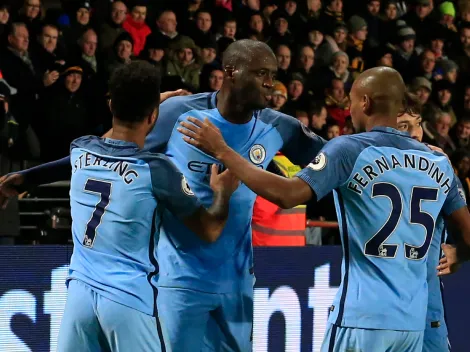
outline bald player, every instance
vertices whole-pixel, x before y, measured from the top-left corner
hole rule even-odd
[[[252,351],[253,295],[254,278],[251,233],[252,213],[256,194],[242,184],[231,197],[229,216],[224,230],[218,240],[209,244],[201,240],[170,212],[164,211],[157,251],[160,272],[155,277],[158,290],[157,303],[159,319],[168,335],[172,351]],[[207,118],[218,128],[230,147],[238,152],[247,163],[259,169],[265,169],[279,150],[295,164],[306,165],[321,149],[326,142],[308,130],[295,118],[267,108],[273,92],[273,80],[277,70],[276,57],[270,48],[260,41],[241,40],[229,45],[223,56],[224,81],[221,90],[217,92],[170,98],[160,105],[160,117],[145,141],[144,150],[163,153],[172,161],[183,174],[188,182],[182,185],[185,192],[196,195],[203,205],[212,204],[213,193],[209,185],[211,165],[219,161],[183,141],[176,129],[189,115],[201,119]],[[44,183],[56,180],[50,178],[62,174],[46,165],[24,172],[22,176],[29,183],[39,180]],[[12,183],[19,180],[11,175],[0,184],[0,202],[2,194],[7,196]]]
[[[360,134],[338,137],[329,142],[309,165],[292,179],[285,179],[252,166],[226,145],[219,131],[211,122],[190,118],[180,128],[186,142],[202,149],[214,156],[240,178],[242,182],[258,194],[284,208],[290,208],[311,199],[318,200],[334,189],[337,213],[341,228],[344,255],[343,262],[342,282],[330,311],[329,324],[321,351],[422,351],[427,307],[426,263],[437,217],[442,212],[454,220],[461,230],[467,249],[470,242],[470,215],[457,189],[452,167],[444,155],[431,151],[424,145],[397,130],[397,116],[405,110],[405,85],[398,72],[390,68],[381,67],[364,71],[354,83],[351,92],[351,113],[354,126]]]

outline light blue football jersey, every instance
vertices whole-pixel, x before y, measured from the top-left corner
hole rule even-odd
[[[171,98],[162,103],[158,120],[155,127],[148,137],[145,146],[146,150],[164,153],[185,176],[191,189],[205,207],[212,203],[213,193],[209,185],[211,163],[221,164],[219,161],[183,141],[183,135],[176,130],[180,122],[191,116],[201,120],[207,117],[220,129],[228,145],[256,166],[266,168],[279,150],[295,164],[306,165],[318,152],[326,142],[305,128],[298,120],[286,115],[270,109],[265,109],[255,112],[251,120],[244,124],[234,124],[224,119],[219,113],[216,107],[216,93],[203,93],[190,96]],[[169,212],[164,212],[160,240],[158,246],[158,259],[162,267],[157,281],[159,286],[186,288],[213,293],[226,293],[253,288],[253,261],[251,235],[251,225],[253,205],[257,195],[242,184],[231,197],[229,217],[220,238],[214,243],[208,244],[198,238]]]
[[[71,142],[71,159],[72,171],[70,195],[74,249],[72,255],[68,280],[74,279],[82,281],[92,287],[96,292],[109,299],[150,315],[156,315],[156,287],[150,283],[158,271],[155,246],[158,242],[162,214],[165,209],[181,219],[194,213],[200,206],[197,199],[188,190],[183,176],[164,155],[143,152],[136,144],[117,140],[86,136]]]
[[[432,242],[436,220],[441,212],[446,215],[466,205],[457,190],[452,167],[445,156],[431,151],[423,144],[392,128],[376,127],[370,132],[336,138],[329,142],[310,165],[297,175],[309,184],[319,200],[334,189],[337,213],[341,231],[344,255],[342,266],[342,282],[332,306],[329,318],[330,323],[340,326],[353,328],[422,331],[425,327],[428,297],[427,274],[427,260],[429,248]]]

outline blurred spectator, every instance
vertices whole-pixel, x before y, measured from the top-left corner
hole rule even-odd
[[[275,51],[277,59],[278,65],[277,79],[287,85],[289,77],[291,71],[290,68],[292,56],[290,48],[286,45],[279,45]]]
[[[351,116],[348,116],[345,121],[345,123],[341,132],[339,133],[342,135],[350,135],[355,133],[354,127],[352,121]]]
[[[395,42],[396,34],[396,22],[399,17],[397,11],[397,0],[387,0],[381,3],[382,14],[380,16],[381,20],[379,26],[379,39],[382,44],[393,43]]]
[[[453,167],[454,165],[454,170],[460,181],[463,187],[464,192],[467,200],[470,195],[470,180],[469,176],[470,166],[470,155],[468,150],[458,150],[451,156],[451,160]]]
[[[444,112],[436,111],[431,121],[423,121],[423,142],[434,145],[442,149],[446,154],[451,155],[456,148],[456,147],[449,135],[452,120],[450,115]]]
[[[436,60],[446,59],[447,58],[445,53],[444,52],[444,46],[445,40],[446,42],[445,35],[441,32],[443,31],[435,30],[434,32],[430,34],[430,48],[434,54]]]
[[[23,5],[19,12],[19,16],[13,21],[18,22],[23,22],[26,26],[29,33],[31,37],[35,37],[39,34],[41,29],[43,25],[42,18],[43,17],[42,4],[41,0],[24,0]]]
[[[433,81],[435,72],[434,72],[436,65],[436,60],[435,55],[433,51],[429,49],[425,49],[419,56],[419,64],[417,70],[417,74],[431,81]]]
[[[327,121],[327,112],[323,102],[321,101],[312,101],[309,105],[307,112],[310,122],[310,129],[315,133],[325,138],[326,134],[325,128]]]
[[[367,24],[366,26],[368,31],[367,36],[367,45],[371,48],[375,48],[379,46],[380,42],[380,27],[381,23],[379,15],[380,11],[381,4],[380,0],[367,0],[366,10],[364,13],[363,17]]]
[[[344,84],[346,90],[349,91],[351,87],[353,82],[353,78],[352,74],[348,71],[349,64],[349,60],[348,56],[345,52],[339,51],[332,56],[332,60],[330,65],[322,70],[318,75],[319,79],[317,80],[323,84],[320,88],[320,91],[323,91],[330,86],[330,82],[335,78],[341,80]]]
[[[220,64],[215,63],[213,64],[209,64],[205,65],[200,75],[200,87],[199,92],[212,92],[220,90],[222,86],[224,78],[224,71]]]
[[[196,60],[198,56],[198,49],[191,38],[184,36],[180,36],[178,40],[172,43],[171,49],[173,50],[172,57],[169,58],[166,70],[168,76],[179,77],[184,88],[192,92],[197,92],[199,88],[199,81],[200,67],[197,63]]]
[[[263,41],[264,42],[267,38],[265,37],[264,24],[262,16],[260,13],[253,13],[250,18],[249,20],[248,27],[246,31],[246,37],[255,40]]]
[[[111,76],[113,72],[121,67],[130,63],[133,50],[133,40],[130,34],[126,32],[122,32],[118,37],[115,42],[113,49],[107,64],[107,72],[108,76]]]
[[[37,124],[36,128],[41,145],[41,156],[42,160],[47,161],[54,160],[62,157],[69,152],[70,144],[74,139],[90,133],[93,129],[95,123],[88,104],[86,96],[82,94],[81,87],[83,70],[77,66],[69,66],[61,75],[60,80],[55,84],[47,89],[41,94],[39,102],[39,108],[41,119],[41,124]]]
[[[214,37],[208,37],[201,42],[199,46],[201,50],[200,51],[200,58],[199,56],[200,64],[201,66],[211,64],[213,64],[216,59],[217,55],[217,45]]]
[[[288,93],[288,100],[284,107],[284,112],[292,116],[296,116],[296,112],[300,110],[305,110],[304,87],[304,78],[302,74],[296,72],[291,74],[288,83],[287,87]]]
[[[416,0],[414,9],[403,16],[403,20],[413,29],[416,34],[416,41],[418,45],[426,44],[429,40],[428,34],[436,25],[433,21],[430,15],[432,10],[431,5],[431,0]]]
[[[327,0],[322,4],[325,6],[323,11],[320,15],[319,20],[320,26],[324,29],[324,33],[329,34],[333,33],[337,23],[344,21],[343,10],[343,0]]]
[[[37,41],[33,41],[31,44],[31,59],[37,76],[44,77],[45,72],[54,71],[58,71],[58,68],[65,64],[64,58],[58,52],[57,47],[59,32],[58,27],[48,24],[42,28],[41,34],[37,37]]]
[[[334,119],[338,125],[340,130],[344,127],[346,119],[350,115],[349,108],[349,99],[345,92],[344,87],[344,83],[341,79],[335,78],[331,80],[330,88],[329,86],[325,91],[326,99],[326,103],[328,115]]]
[[[346,52],[349,58],[349,69],[353,72],[357,74],[361,73],[364,69],[365,65],[365,61],[363,56],[364,44],[367,38],[368,32],[367,22],[361,17],[354,15],[349,19],[348,24],[349,33],[347,43],[347,47]]]
[[[111,6],[111,11],[109,16],[107,20],[100,26],[99,33],[100,42],[99,45],[101,53],[106,53],[111,50],[117,38],[124,30],[122,26],[126,18],[127,12],[127,7],[123,1],[114,1]]]
[[[396,53],[393,58],[393,65],[396,70],[403,76],[404,80],[408,82],[414,75],[413,73],[414,67],[416,67],[418,60],[418,55],[415,49],[415,45],[416,35],[414,30],[410,27],[403,27],[398,32],[398,44],[397,48]]]
[[[410,91],[415,94],[416,94],[418,99],[421,106],[424,106],[428,101],[432,91],[432,85],[430,81],[424,77],[415,77],[412,82],[410,87]]]
[[[453,84],[446,80],[441,80],[436,82],[433,86],[433,92],[431,96],[431,101],[429,105],[429,109],[425,109],[423,112],[423,117],[427,119],[429,116],[424,116],[430,108],[432,111],[439,110],[448,114],[451,118],[451,127],[455,125],[457,118],[453,109],[452,105],[453,89]]]
[[[133,52],[134,56],[138,56],[144,47],[147,36],[151,33],[151,29],[145,22],[147,15],[147,6],[145,1],[138,1],[132,6],[130,14],[128,14],[122,26],[131,36],[134,42],[133,48]]]
[[[325,35],[322,43],[316,52],[316,63],[317,67],[325,66],[330,65],[333,54],[339,51],[346,51],[347,47],[347,26],[343,22],[339,22],[335,25],[334,30],[332,35]]]
[[[453,3],[449,1],[442,2],[439,7],[440,17],[439,24],[444,27],[440,29],[442,30],[446,40],[450,42],[454,42],[456,40],[457,28],[454,23],[456,15],[456,11]]]
[[[0,71],[0,158],[9,156],[9,151],[12,146],[17,142],[18,136],[18,124],[16,120],[9,110],[9,105],[10,97],[16,94],[16,89],[8,85],[8,84],[3,78]],[[2,175],[10,171],[2,167]]]
[[[306,25],[306,38],[305,42],[315,51],[320,47],[324,40],[324,34],[322,33],[322,29],[318,26],[318,22],[311,22]]]
[[[5,28],[10,18],[10,11],[9,13],[10,8],[8,4],[3,2],[1,2],[0,5],[0,37],[1,37],[5,30]]]
[[[446,80],[453,84],[457,83],[458,75],[458,67],[456,63],[454,61],[450,60],[442,60],[439,64],[439,68],[442,72],[442,79]]]
[[[66,48],[69,53],[74,51],[75,47],[75,44],[83,34],[86,31],[92,27],[89,25],[90,19],[90,11],[91,9],[89,1],[79,1],[72,8],[73,13],[70,20],[70,25],[63,28],[62,33],[61,45]]]
[[[283,44],[287,46],[291,46],[295,39],[291,32],[289,27],[289,23],[287,19],[289,16],[283,11],[275,11],[272,16],[271,20],[272,24],[272,32],[269,39],[267,43],[270,47],[274,49],[280,45]]]
[[[10,110],[17,120],[20,127],[20,135],[18,144],[17,157],[23,158],[32,157],[37,157],[39,149],[35,135],[30,126],[32,120],[37,117],[36,111],[37,95],[42,86],[41,81],[37,76],[28,52],[29,44],[29,34],[25,23],[13,23],[9,28],[7,32],[7,47],[2,49],[0,53],[0,70],[2,71],[4,79],[13,87],[17,89],[17,94],[11,97],[11,105]]]
[[[327,123],[327,130],[326,139],[329,140],[330,140],[339,136],[340,134],[340,128],[338,124],[335,120],[333,120]]]
[[[218,41],[221,37],[228,38],[235,40],[235,39],[237,32],[237,23],[235,19],[230,17],[224,21],[223,26],[222,35],[216,37]]]
[[[284,112],[283,107],[287,101],[288,96],[287,89],[283,83],[279,81],[274,81],[273,84],[273,89],[272,98],[270,102],[270,107],[274,110]]]
[[[216,36],[212,32],[212,17],[211,13],[207,10],[199,10],[196,15],[195,23],[193,27],[190,28],[190,32],[187,33],[188,36],[192,38],[197,46],[201,46],[205,43],[214,41]]]
[[[314,69],[315,55],[314,51],[310,45],[304,45],[299,48],[297,58],[298,56],[296,71],[303,75],[304,89],[307,91],[311,90],[312,85],[315,81],[315,74],[316,70]]]
[[[174,12],[170,10],[165,10],[158,15],[156,23],[157,27],[157,35],[164,39],[166,43],[165,44],[167,48],[173,41],[178,39],[179,34],[177,30],[177,24],[178,24],[176,16]]]
[[[461,72],[467,76],[467,78],[470,77],[470,23],[465,23],[467,24],[463,24],[460,30],[460,45],[457,45],[454,51],[453,58],[459,67]]]
[[[461,149],[465,149],[470,152],[470,117],[464,117],[458,121],[456,125],[453,127],[449,133],[450,136],[455,143],[456,144],[456,148]]]
[[[164,72],[165,72],[164,61],[165,55],[166,43],[165,39],[161,36],[152,34],[147,37],[145,46],[141,53],[140,58],[149,62],[156,66]]]

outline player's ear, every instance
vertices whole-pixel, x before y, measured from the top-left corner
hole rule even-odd
[[[159,108],[157,106],[153,111],[151,115],[149,117],[149,124],[152,124],[153,125],[156,121],[158,117],[159,112]]]
[[[371,114],[372,110],[372,103],[370,98],[368,95],[364,95],[362,99],[362,105],[364,114],[368,116]]]
[[[229,79],[233,79],[235,74],[237,71],[234,66],[228,65],[224,67],[225,76],[229,78]]]

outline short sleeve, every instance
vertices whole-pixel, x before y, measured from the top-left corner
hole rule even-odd
[[[299,121],[291,116],[269,109],[263,109],[259,117],[259,119],[265,123],[273,126],[279,134],[283,143],[280,151],[294,164],[303,166],[308,164],[318,153],[326,143],[324,139],[312,132]]]
[[[352,171],[355,160],[354,155],[348,152],[348,146],[345,142],[347,137],[337,137],[328,143],[308,166],[297,174],[296,176],[308,183],[317,196],[317,200],[321,199],[333,190],[339,187],[347,181]]]
[[[197,198],[191,190],[185,178],[168,158],[162,156],[149,162],[151,173],[153,191],[158,201],[162,203],[168,210],[181,219],[185,218],[193,214],[201,206]]]
[[[453,180],[442,209],[443,213],[448,216],[452,214],[455,211],[466,206],[465,196],[462,193],[463,189],[459,188],[459,182],[456,181],[456,177],[454,176]]]

